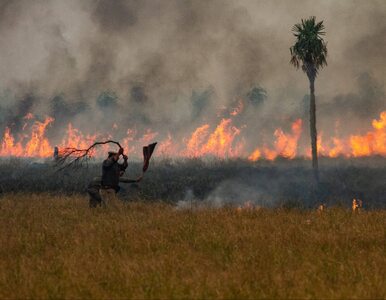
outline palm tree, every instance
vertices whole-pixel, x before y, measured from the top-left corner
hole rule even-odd
[[[316,181],[319,181],[317,147],[316,113],[315,92],[314,85],[319,69],[320,69],[327,65],[326,56],[327,58],[327,45],[321,36],[325,36],[323,21],[316,23],[314,15],[309,18],[301,21],[301,23],[295,24],[292,30],[293,33],[296,38],[295,44],[290,48],[291,58],[290,63],[298,69],[300,66],[309,79],[310,87],[310,129],[312,153],[312,163]]]

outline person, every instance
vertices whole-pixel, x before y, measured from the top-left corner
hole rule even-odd
[[[106,206],[106,202],[110,202],[114,198],[116,193],[120,190],[119,182],[132,183],[141,181],[142,176],[135,180],[125,178],[121,178],[125,171],[128,166],[127,162],[128,158],[127,156],[123,154],[123,148],[120,148],[118,152],[108,152],[108,157],[103,161],[102,168],[102,178],[98,177],[93,180],[89,185],[87,189],[88,193],[90,197],[89,202],[90,207],[96,207],[101,205]],[[118,162],[121,155],[122,155],[124,162],[120,163]]]
[[[119,180],[120,176],[122,176],[126,169],[128,165],[127,161],[128,157],[123,154],[123,148],[120,148],[118,152],[119,153],[111,152],[108,153],[108,158],[103,161],[102,170],[102,179],[101,181],[102,189],[112,189],[118,192],[120,188],[119,187]],[[124,161],[122,164],[118,162],[119,158],[122,154]]]

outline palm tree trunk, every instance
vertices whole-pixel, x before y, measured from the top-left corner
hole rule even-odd
[[[317,140],[316,119],[316,106],[314,88],[314,80],[310,80],[310,132],[311,136],[312,158],[312,163],[314,174],[315,179],[318,184],[319,181],[318,163],[317,146]]]

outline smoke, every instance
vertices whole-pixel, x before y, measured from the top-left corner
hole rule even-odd
[[[286,1],[228,1],[219,0],[205,1],[195,0],[153,1],[127,0],[92,0],[78,1],[44,0],[32,1],[22,0],[4,1],[0,3],[0,88],[2,94],[0,106],[2,127],[17,122],[29,110],[40,116],[55,114],[58,121],[54,124],[53,135],[69,121],[86,131],[110,127],[114,123],[121,124],[125,134],[128,127],[143,131],[149,128],[182,137],[193,128],[204,123],[216,123],[221,108],[233,105],[241,96],[250,108],[238,119],[240,125],[246,125],[251,135],[287,124],[298,117],[305,117],[306,105],[303,100],[308,91],[307,77],[289,65],[289,48],[294,39],[291,33],[292,25],[311,15],[325,21],[329,53],[327,67],[321,72],[316,84],[320,125],[328,130],[333,130],[329,125],[344,112],[353,117],[347,120],[350,128],[360,128],[362,123],[376,116],[385,106],[384,86],[386,79],[383,62],[386,46],[384,37],[386,32],[386,1],[308,1],[304,0]],[[267,96],[263,104],[257,105],[247,99],[254,87],[264,88]],[[106,94],[114,95],[115,106],[99,105]]]
[[[187,191],[183,200],[178,201],[176,204],[177,209],[210,208],[218,208],[226,206],[237,207],[241,207],[247,204],[247,205],[261,207],[261,206],[268,207],[273,207],[277,201],[273,198],[276,191],[271,191],[271,194],[266,193],[258,187],[250,186],[244,183],[239,182],[235,180],[225,180],[218,185],[205,199],[201,199],[194,197],[194,193],[190,190]]]

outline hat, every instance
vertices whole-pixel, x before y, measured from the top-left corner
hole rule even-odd
[[[119,153],[112,151],[108,151],[108,157],[110,157]]]

